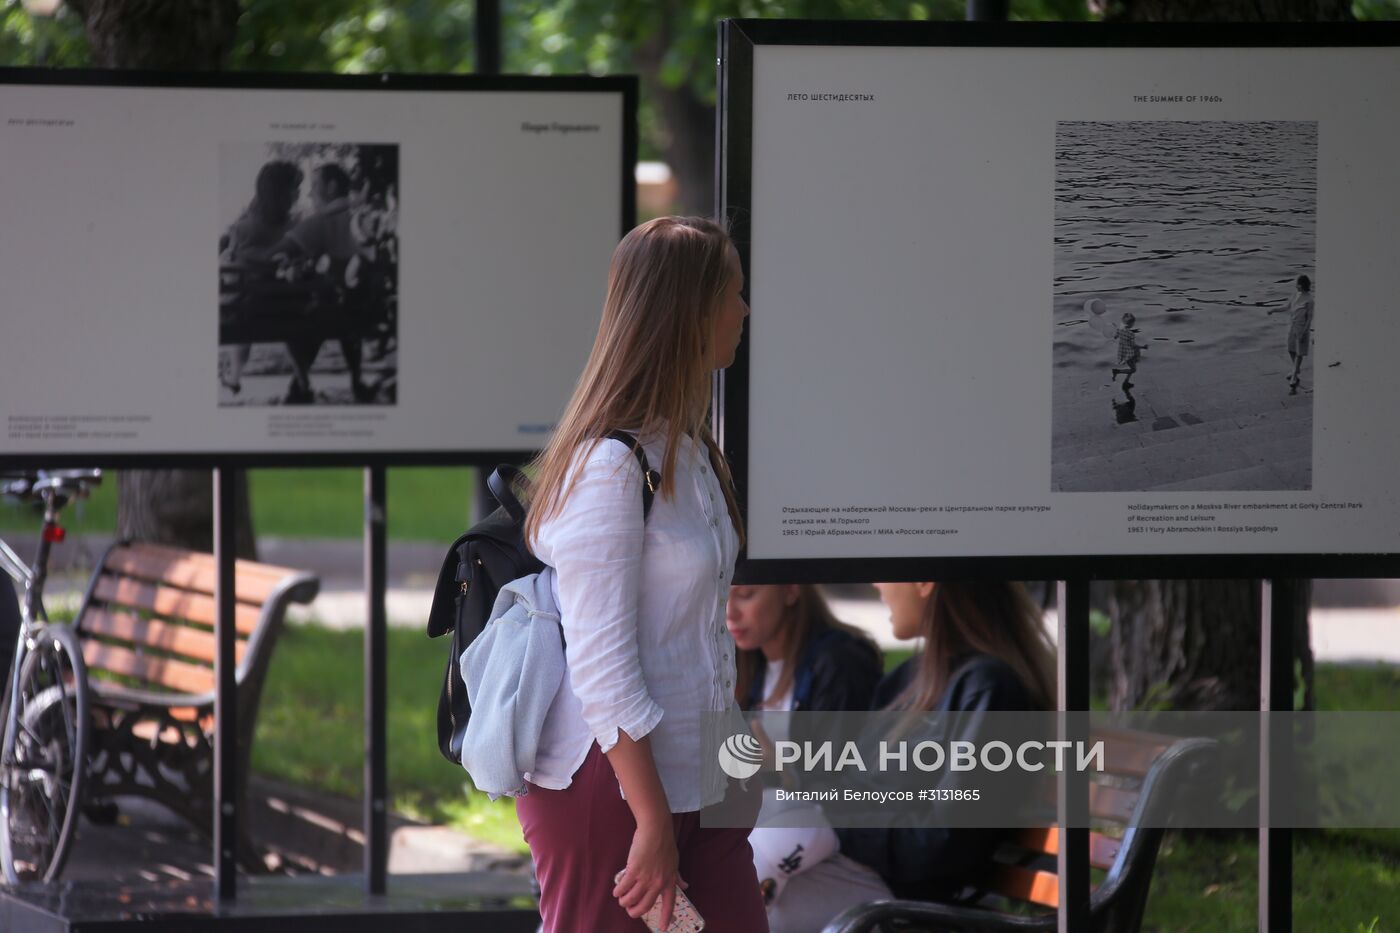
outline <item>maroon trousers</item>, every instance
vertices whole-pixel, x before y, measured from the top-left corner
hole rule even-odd
[[[630,918],[613,896],[614,876],[625,867],[636,824],[608,760],[595,742],[567,789],[553,791],[530,784],[528,794],[517,799],[516,809],[525,839],[532,853],[540,886],[543,933],[645,933],[643,920]],[[673,814],[681,877],[690,885],[684,890],[705,921],[706,930],[718,933],[768,933],[768,922],[758,884],[746,828],[701,828],[699,811]],[[746,791],[733,781],[723,807],[742,807],[751,826],[761,803],[761,789],[755,780]]]

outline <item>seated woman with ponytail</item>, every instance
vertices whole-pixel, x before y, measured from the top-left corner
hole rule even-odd
[[[923,648],[884,677],[873,692],[872,709],[907,711],[909,722],[928,712],[1016,711],[1053,709],[1053,650],[1038,609],[1019,584],[1002,582],[936,583],[932,582],[875,584],[890,613],[893,635],[900,640],[924,638]],[[943,901],[960,900],[977,892],[997,847],[1013,830],[926,827],[838,828],[839,854],[792,878],[768,912],[772,933],[818,932],[835,915],[856,904],[892,897]]]

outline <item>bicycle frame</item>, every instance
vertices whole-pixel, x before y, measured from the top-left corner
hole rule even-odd
[[[21,623],[9,672],[4,730],[0,735],[10,735],[16,727],[20,671],[37,631],[36,624],[47,624],[48,618],[42,600],[42,591],[47,578],[47,568],[54,540],[61,540],[62,530],[56,517],[61,506],[56,500],[57,494],[53,489],[43,492],[44,518],[37,552],[32,566],[26,566],[23,561],[6,542],[0,539],[0,566],[17,581],[25,585],[20,601]],[[0,800],[0,819],[8,819],[9,815]],[[0,749],[0,754],[9,755],[13,749]]]

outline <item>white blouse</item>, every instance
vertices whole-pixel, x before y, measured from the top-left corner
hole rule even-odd
[[[581,465],[577,456],[564,482],[580,475],[561,510],[540,526],[534,552],[554,573],[555,593],[565,637],[567,673],[544,724],[535,770],[526,778],[543,788],[566,788],[595,739],[605,753],[617,743],[619,728],[635,740],[647,735],[671,812],[694,811],[724,799],[725,778],[716,768],[702,768],[702,713],[739,709],[734,697],[735,645],[725,625],[726,603],[739,541],[703,443],[683,435],[676,464],[674,498],[655,495],[649,518],[643,523],[641,468],[629,447],[613,439],[600,442]],[[665,438],[643,437],[643,448],[653,471],[661,472]]]

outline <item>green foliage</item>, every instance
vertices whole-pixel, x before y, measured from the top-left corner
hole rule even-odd
[[[474,69],[474,0],[296,0],[246,0],[239,22],[238,39],[227,66],[233,69],[354,73],[402,72],[467,73]]]
[[[358,539],[363,533],[364,472],[356,468],[296,469],[262,469],[249,471],[254,530],[260,537]],[[475,470],[471,468],[395,468],[388,470],[388,536],[394,541],[451,542],[469,523]],[[110,536],[116,528],[117,475],[112,471],[88,499],[71,504],[62,514],[62,523],[70,536]],[[13,544],[36,539],[43,520],[38,508],[0,499],[0,533]]]
[[[1353,4],[1353,12],[1358,20],[1391,20],[1400,19],[1400,0],[1357,0]]]
[[[536,74],[577,73],[605,74],[637,70],[667,88],[686,88],[700,100],[714,102],[716,24],[724,18],[784,18],[893,20],[960,19],[964,13],[964,0],[686,0],[551,0],[511,3],[503,10],[506,69]]]
[[[21,0],[0,0],[0,66],[36,66],[81,67],[89,64],[90,60],[87,43],[81,23],[66,7],[60,7],[56,15],[52,17],[31,16],[23,7]]]
[[[679,90],[708,105],[714,101],[716,23],[726,17],[897,20],[960,20],[965,14],[965,0],[507,0],[502,5],[504,71],[528,74],[641,74],[644,83],[639,115],[642,158],[663,157],[672,141],[655,99],[659,88]],[[463,73],[474,70],[473,0],[245,0],[237,40],[226,65],[231,69],[349,73],[398,72]],[[0,0],[0,64],[75,67],[90,61],[80,22],[63,6],[55,17],[31,17],[17,0]],[[1088,20],[1094,18],[1087,0],[1012,0],[1011,20]],[[1400,19],[1400,0],[1356,0],[1355,9],[1359,19]]]
[[[225,65],[230,69],[349,73],[406,72],[462,73],[474,70],[474,0],[261,0],[244,0],[236,42]],[[53,17],[30,16],[18,0],[0,0],[0,64],[76,67],[90,63],[81,21],[64,5]]]

